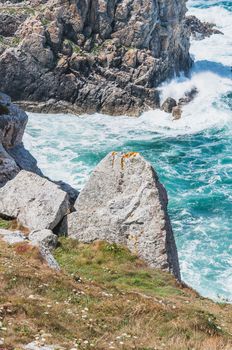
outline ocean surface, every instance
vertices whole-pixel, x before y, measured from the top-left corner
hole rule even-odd
[[[192,0],[188,2],[189,13],[196,15],[200,19],[215,23],[224,35],[215,35],[202,41],[194,41],[191,45],[191,53],[195,61],[190,78],[180,77],[164,84],[160,88],[163,99],[169,96],[180,98],[186,90],[195,85],[199,91],[197,98],[186,107],[180,120],[173,122],[169,114],[159,111],[151,111],[143,114],[140,118],[112,117],[97,114],[90,116],[53,115],[31,114],[25,136],[24,143],[37,159],[39,165],[46,175],[54,179],[61,179],[81,189],[95,165],[109,152],[114,150],[137,151],[153,164],[168,192],[169,198],[169,209],[178,249],[182,276],[183,280],[202,294],[217,300],[224,300],[232,302],[232,70],[232,1]]]

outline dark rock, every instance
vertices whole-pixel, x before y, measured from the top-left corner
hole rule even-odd
[[[0,50],[0,89],[11,95],[14,100],[21,101],[21,105],[25,107],[29,104],[31,110],[52,111],[71,110],[75,113],[89,113],[99,111],[111,114],[120,114],[137,115],[146,109],[159,107],[158,93],[156,87],[167,78],[181,71],[187,71],[191,64],[189,53],[189,35],[184,22],[186,9],[185,0],[179,0],[173,4],[166,0],[159,5],[152,0],[142,0],[139,8],[136,0],[132,0],[128,6],[127,0],[113,2],[109,0],[103,2],[99,0],[89,1],[48,0],[43,8],[44,1],[31,1],[36,9],[36,15],[31,14],[21,25],[15,34],[18,42],[14,47],[8,47]]]
[[[182,106],[187,104],[189,103],[197,96],[198,92],[197,88],[195,87],[193,88],[189,91],[185,92],[185,93],[184,97],[180,98],[178,102],[178,105]]]
[[[173,120],[177,120],[181,118],[182,112],[182,110],[180,106],[179,105],[174,107],[173,106],[172,113]]]
[[[202,40],[207,37],[209,37],[214,34],[222,34],[223,36],[223,33],[216,28],[215,29],[215,24],[207,22],[202,22],[196,17],[192,15],[191,16],[187,16],[185,22],[188,29],[189,27],[189,30],[192,36],[195,40]]]
[[[164,101],[164,102],[161,107],[161,110],[165,111],[167,113],[171,113],[174,106],[175,107],[177,104],[176,100],[170,97],[168,98]]]

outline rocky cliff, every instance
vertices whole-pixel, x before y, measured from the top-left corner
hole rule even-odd
[[[37,0],[25,3],[20,1],[3,2],[0,8],[0,89],[9,94],[14,100],[23,101],[24,106],[35,110],[56,111],[64,109],[78,113],[102,111],[113,115],[118,114],[137,115],[146,109],[159,107],[159,96],[156,89],[158,84],[182,70],[187,71],[191,63],[189,55],[189,34],[185,24],[185,0],[68,0],[57,0],[41,1]]]

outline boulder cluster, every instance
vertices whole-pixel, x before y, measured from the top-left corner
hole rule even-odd
[[[0,89],[9,95],[27,109],[50,111],[68,110],[77,113],[93,112],[100,111],[104,113],[115,115],[123,114],[130,115],[139,115],[143,110],[154,109],[160,106],[159,94],[156,88],[162,81],[182,71],[187,71],[191,65],[191,60],[189,54],[189,31],[185,23],[185,15],[186,11],[185,0],[170,1],[164,0],[55,0],[45,1],[41,0],[31,1],[11,0],[0,5]]]
[[[185,92],[184,96],[182,97],[177,101],[173,98],[172,97],[168,97],[163,103],[161,106],[161,110],[162,110],[167,113],[171,113],[173,118],[173,120],[177,120],[181,118],[182,112],[183,107],[192,101],[197,96],[198,92],[197,88],[195,87],[194,87],[190,90]]]
[[[45,177],[38,169],[33,158],[33,167],[25,170],[22,166],[17,166],[7,179],[3,170],[0,174],[0,217],[4,218],[15,219],[22,231],[12,231],[0,230],[0,236],[10,243],[14,243],[26,240],[39,246],[42,255],[51,267],[58,269],[59,268],[50,251],[57,245],[57,235],[67,235],[75,239],[88,243],[99,240],[105,240],[109,242],[127,246],[134,253],[147,262],[150,266],[172,272],[176,278],[180,280],[180,273],[176,246],[167,210],[168,201],[166,192],[152,166],[138,153],[124,153],[111,152],[97,166],[81,193],[77,196],[70,186],[62,186]],[[14,135],[14,140],[19,140],[21,149],[23,149],[22,138],[27,119],[26,114],[12,104],[7,96],[1,95],[4,101],[8,101],[7,106],[0,116],[0,128],[2,144],[6,147],[6,140],[10,139],[9,134]],[[12,122],[9,128],[5,128],[5,121],[8,117]],[[26,150],[29,160],[32,156]],[[13,119],[13,110],[16,114]]]

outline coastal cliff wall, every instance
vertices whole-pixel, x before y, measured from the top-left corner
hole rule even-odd
[[[186,0],[125,0],[121,1],[97,0],[49,0],[44,5],[44,1],[37,1],[25,8],[24,3],[20,2],[0,5],[0,27],[8,27],[8,31],[1,31],[0,52],[0,89],[11,96],[15,100],[24,101],[23,105],[30,109],[59,111],[63,109],[79,113],[100,111],[114,115],[122,114],[137,115],[146,109],[159,107],[159,97],[156,86],[166,79],[181,71],[187,71],[191,63],[189,55],[189,32],[185,24]]]

